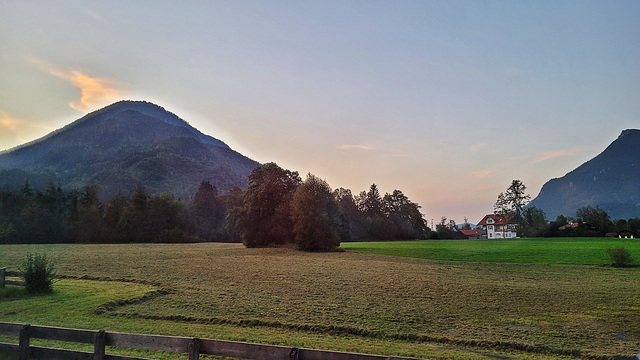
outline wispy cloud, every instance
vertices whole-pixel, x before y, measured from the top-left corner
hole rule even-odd
[[[89,15],[91,17],[99,21],[107,23],[106,22],[106,20],[101,16],[92,10],[88,8],[86,8],[85,11],[85,13]]]
[[[376,149],[375,148],[375,147],[364,145],[344,145],[340,146],[340,149],[347,150],[351,150],[355,149],[362,150],[367,150],[367,151]]]
[[[0,111],[0,128],[3,132],[7,131],[14,132],[20,127],[21,120],[16,119],[12,117],[7,113],[1,110]]]
[[[84,112],[92,110],[99,106],[122,98],[121,90],[125,86],[113,79],[93,77],[79,70],[73,70],[63,69],[41,60],[35,59],[28,60],[41,70],[66,81],[70,83],[81,90],[81,95],[80,99],[69,103],[70,107],[80,112]]]
[[[544,152],[540,154],[534,161],[534,163],[537,163],[557,158],[562,157],[568,157],[573,156],[585,149],[582,145],[581,147],[577,147],[566,149],[561,149]]]
[[[476,171],[472,173],[472,176],[476,178],[484,178],[492,174],[493,172],[493,170],[479,170],[481,171]]]

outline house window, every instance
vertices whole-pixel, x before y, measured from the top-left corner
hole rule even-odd
[[[488,218],[487,221],[487,223],[492,224],[494,222],[492,218]]]
[[[488,228],[489,231],[493,231],[494,230],[494,226],[493,225],[489,225]]]

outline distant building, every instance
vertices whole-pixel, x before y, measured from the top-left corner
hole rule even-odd
[[[619,238],[629,238],[633,239],[634,237],[633,233],[629,230],[624,230],[616,234]]]
[[[458,231],[461,233],[461,238],[466,239],[480,239],[480,231],[479,229],[475,229],[471,230],[472,229],[467,230],[463,229]]]
[[[480,238],[494,239],[497,238],[517,238],[517,224],[509,222],[509,215],[488,214],[478,223],[478,227],[480,230]]]
[[[577,228],[580,225],[577,223],[572,222],[574,221],[569,221],[569,223],[558,228],[560,230],[564,230]]]

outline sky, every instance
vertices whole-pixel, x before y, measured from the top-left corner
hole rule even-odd
[[[547,180],[560,177],[602,152],[624,129],[640,127],[640,0],[458,1],[358,0],[278,1],[38,1],[0,0],[0,151],[40,137],[110,103],[123,99],[148,100],[168,109],[204,133],[224,141],[235,150],[259,162],[275,162],[282,167],[323,178],[334,188],[349,188],[355,195],[375,183],[383,194],[398,189],[420,205],[429,223],[445,218],[476,223],[492,210],[498,195],[515,179],[522,180],[533,199]]]

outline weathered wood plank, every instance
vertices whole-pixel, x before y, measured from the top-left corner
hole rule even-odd
[[[17,336],[19,336],[20,330],[25,324],[0,322],[0,335]]]
[[[44,326],[31,325],[30,332],[30,337],[35,338],[53,340],[72,342],[93,344],[95,340],[95,337],[98,331],[82,330],[65,328]]]
[[[19,345],[15,344],[5,343],[1,343],[0,341],[0,354],[5,354],[11,356],[17,357],[19,354]]]
[[[96,335],[95,333],[94,346],[94,351],[92,359],[95,360],[105,360],[105,346],[106,348],[105,340],[106,332],[103,330],[99,330]]]
[[[25,285],[24,281],[13,280],[5,279],[4,284],[8,285],[21,286],[25,286]]]
[[[125,356],[115,355],[111,355],[107,354],[106,356],[105,354],[105,360],[153,360],[155,359],[143,358],[129,357]]]
[[[244,359],[289,359],[292,348],[288,347],[269,345],[256,344],[240,342],[226,341],[219,340],[201,339],[200,344],[200,353],[202,354],[223,356]]]
[[[19,335],[19,349],[18,360],[27,360],[30,355],[30,340],[29,333],[30,325],[26,324],[21,327]]]
[[[50,360],[77,360],[92,359],[94,355],[93,353],[80,351],[40,347],[31,347],[31,356],[35,358],[40,358]],[[153,359],[114,355],[105,355],[105,360],[153,360]]]
[[[421,360],[416,358],[402,357],[389,356],[365,354],[323,350],[307,349],[302,348],[298,350],[299,359],[310,360]]]
[[[153,350],[188,353],[190,359],[198,359],[199,354],[213,355],[246,359],[278,359],[327,360],[420,360],[415,358],[387,356],[341,352],[335,351],[309,349],[219,340],[151,335],[145,335],[111,332],[82,330],[0,322],[0,335],[20,336],[20,345],[0,343],[0,353],[15,354],[21,358],[32,357],[40,357],[53,360],[64,359],[148,360],[149,359],[112,355],[103,355],[105,345],[127,348]],[[94,353],[67,350],[30,347],[28,342],[30,337],[64,341],[90,343],[94,344]]]
[[[386,356],[343,352],[323,350],[308,349],[300,348],[302,349],[280,346],[228,341],[201,339],[200,344],[200,353],[202,354],[222,356],[256,360],[268,358],[275,359],[288,359],[297,351],[299,359],[304,360],[385,360],[389,359],[396,360],[420,360],[415,358]]]
[[[107,346],[113,346],[140,349],[155,350],[187,353],[189,350],[189,345],[192,339],[193,338],[181,337],[176,337],[152,335],[143,335],[123,333],[113,332],[107,332],[105,338],[105,342]]]
[[[1,288],[5,287],[6,281],[6,267],[2,267],[1,269],[0,267],[0,288]]]
[[[188,360],[199,360],[200,350],[200,339],[196,338],[192,339],[189,345],[188,354]]]
[[[40,359],[55,360],[91,360],[93,355],[92,353],[86,352],[43,347],[39,347],[31,346],[30,358]]]

